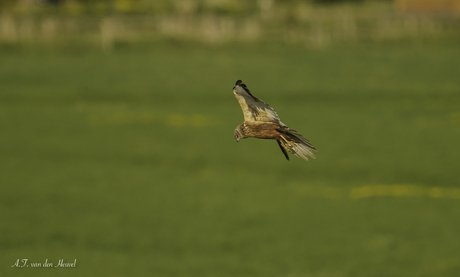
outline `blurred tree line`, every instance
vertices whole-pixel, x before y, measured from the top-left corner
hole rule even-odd
[[[204,11],[211,11],[221,13],[250,13],[257,7],[263,6],[286,5],[291,5],[302,3],[320,5],[325,5],[346,3],[393,2],[393,0],[0,0],[0,11],[11,10],[28,10],[40,8],[53,8],[69,10],[77,10],[83,13],[89,12],[104,13],[116,12],[129,13],[146,13],[176,10],[180,6],[179,10],[185,10],[198,13]]]
[[[214,44],[232,41],[265,41],[278,40],[290,43],[299,43],[319,47],[341,41],[360,41],[369,40],[376,41],[427,38],[446,36],[458,37],[460,28],[460,0],[281,0],[0,0],[0,43],[17,44],[32,44],[41,43],[50,45],[68,41],[98,45],[105,51],[109,51],[116,43],[131,43],[161,39],[191,40]]]
[[[277,2],[312,2],[322,4],[333,3],[354,2],[363,2],[367,0],[277,0]],[[88,4],[88,3],[95,2],[113,2],[113,0],[44,0],[44,2],[48,2],[47,3],[56,5],[64,3],[64,2],[75,1]],[[134,2],[139,2],[143,0],[129,0],[127,1]],[[10,0],[10,2],[19,1],[17,0]],[[261,1],[272,1],[270,0],[258,0]],[[382,1],[393,1],[391,0],[379,0]],[[150,0],[150,2],[154,1],[156,0]],[[223,2],[221,1],[215,1],[218,2]]]

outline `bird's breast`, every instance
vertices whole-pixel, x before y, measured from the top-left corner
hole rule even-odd
[[[279,126],[271,123],[255,123],[257,124],[245,122],[244,126],[245,126],[247,136],[262,139],[273,139],[277,140],[281,139],[280,134],[277,129],[281,126]]]

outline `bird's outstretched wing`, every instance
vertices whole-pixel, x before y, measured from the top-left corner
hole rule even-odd
[[[264,122],[268,122],[278,124],[281,126],[287,126],[280,121],[279,117],[275,111],[271,106],[259,99],[253,96],[245,84],[243,84],[241,80],[238,80],[234,88],[233,87],[233,92],[242,109],[244,116],[244,120],[248,122],[260,123]]]

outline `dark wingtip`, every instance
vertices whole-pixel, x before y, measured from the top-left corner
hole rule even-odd
[[[238,80],[237,82],[236,80],[236,86],[239,86],[243,88],[255,101],[260,101],[257,98],[252,95],[246,85],[246,84],[243,83],[242,80]]]

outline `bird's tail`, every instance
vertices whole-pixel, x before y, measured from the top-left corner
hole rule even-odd
[[[289,130],[282,130],[281,133],[282,140],[279,141],[284,149],[290,152],[295,156],[308,160],[308,157],[316,158],[316,152],[315,154],[316,149],[311,143],[295,130],[287,129]]]

